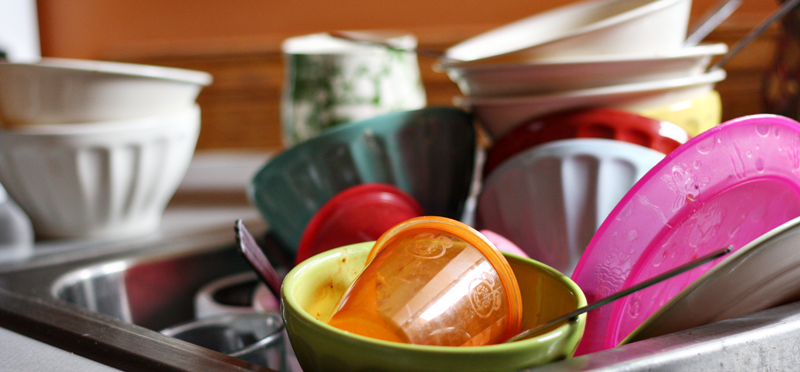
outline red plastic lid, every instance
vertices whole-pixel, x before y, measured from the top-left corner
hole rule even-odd
[[[369,183],[351,187],[337,194],[317,211],[308,224],[301,239],[296,256],[296,264],[306,259],[330,249],[357,243],[376,240],[385,232],[394,226],[406,220],[424,215],[424,210],[415,199],[395,186],[377,183]]]
[[[673,123],[657,120],[619,109],[603,108],[593,108],[574,111],[565,111],[537,118],[519,126],[498,140],[488,153],[484,169],[484,178],[504,161],[529,148],[551,141],[575,138],[594,138],[613,139],[640,145],[667,154],[689,139],[688,132]]]

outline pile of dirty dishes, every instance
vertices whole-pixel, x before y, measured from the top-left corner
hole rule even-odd
[[[35,63],[0,63],[0,121],[3,125],[0,135],[0,182],[30,218],[37,236],[45,238],[74,238],[121,237],[150,233],[158,228],[163,211],[183,177],[193,155],[200,128],[200,110],[195,101],[202,87],[211,83],[211,76],[202,72],[153,66],[83,60],[43,59]]]
[[[692,0],[594,0],[571,4],[532,16],[477,36],[449,48],[439,67],[458,85],[464,96],[455,98],[458,104],[473,111],[493,137],[503,136],[517,126],[534,118],[558,111],[589,107],[607,107],[620,108],[678,124],[693,136],[721,121],[720,99],[713,85],[726,77],[723,70],[706,71],[712,57],[727,52],[726,45],[720,44],[683,47]]]

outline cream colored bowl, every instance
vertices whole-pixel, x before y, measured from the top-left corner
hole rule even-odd
[[[73,123],[127,119],[169,114],[179,109],[191,107],[203,86],[211,84],[212,76],[204,72],[145,65],[74,59],[45,58],[35,63],[0,63],[0,121],[7,125]]]
[[[29,216],[37,236],[59,238],[96,237],[121,237],[154,232],[159,226],[163,211],[185,174],[193,155],[200,127],[200,108],[194,105],[172,113],[139,119],[87,124],[59,125],[29,125],[16,130],[0,131],[0,181],[12,197]]]

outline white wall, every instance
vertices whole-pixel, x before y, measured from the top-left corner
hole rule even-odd
[[[9,60],[13,62],[28,62],[37,60],[41,57],[37,15],[36,8],[36,0],[0,0],[0,50],[5,51]]]

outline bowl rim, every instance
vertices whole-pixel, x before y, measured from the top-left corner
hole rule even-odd
[[[480,60],[472,61],[446,61],[436,62],[433,67],[435,69],[456,71],[465,74],[495,70],[530,69],[550,67],[577,67],[592,64],[607,64],[649,63],[669,60],[692,59],[698,59],[710,56],[721,55],[729,51],[726,43],[714,43],[712,44],[700,44],[694,47],[650,53],[627,53],[549,58],[503,63],[484,63]]]
[[[159,114],[136,118],[76,123],[30,124],[8,125],[4,128],[0,125],[0,136],[50,137],[79,136],[89,134],[101,134],[123,132],[139,132],[154,129],[175,129],[187,126],[201,126],[200,120],[186,120],[190,118],[199,119],[201,112],[199,104],[194,103],[185,107]]]
[[[281,291],[282,312],[284,316],[284,321],[286,325],[286,312],[290,311],[307,323],[318,325],[323,332],[331,333],[339,337],[349,338],[376,347],[422,353],[438,353],[471,355],[477,352],[490,352],[521,351],[539,343],[558,334],[568,334],[574,328],[582,334],[586,323],[586,314],[581,314],[575,321],[571,321],[561,325],[544,334],[515,342],[471,347],[451,346],[436,346],[407,344],[380,340],[346,332],[329,325],[313,317],[300,307],[292,297],[286,295],[291,289],[294,283],[313,263],[331,259],[347,249],[362,249],[368,252],[376,242],[363,242],[333,249],[319,254],[294,267],[286,276]],[[586,298],[580,287],[568,277],[556,270],[540,262],[503,251],[503,255],[532,265],[558,279],[565,287],[573,292],[577,301],[576,308],[587,306]]]
[[[129,63],[96,60],[61,58],[45,57],[35,62],[0,62],[0,69],[20,67],[25,68],[47,69],[84,72],[95,74],[105,74],[132,77],[139,77],[175,81],[205,86],[210,85],[213,80],[212,74],[200,71],[169,67]]]
[[[722,69],[716,69],[700,75],[694,76],[624,84],[568,91],[549,94],[503,97],[472,97],[458,96],[454,97],[454,102],[460,107],[501,105],[530,104],[553,100],[631,93],[674,89],[716,83],[726,78],[726,72]]]
[[[563,14],[582,14],[595,9],[606,7],[612,4],[628,1],[629,0],[590,0],[569,4],[544,11],[503,26],[493,29],[461,42],[447,49],[444,54],[451,59],[467,61],[475,61],[507,55],[521,51],[553,44],[561,41],[578,37],[596,31],[612,27],[637,18],[642,17],[674,5],[692,0],[639,0],[641,4],[625,11],[618,12],[610,16],[558,34],[537,42],[517,46],[513,49],[504,52],[480,53],[481,57],[461,58],[452,54],[459,54],[458,49],[474,50],[494,39],[513,32],[527,24],[535,24],[540,20]]]

